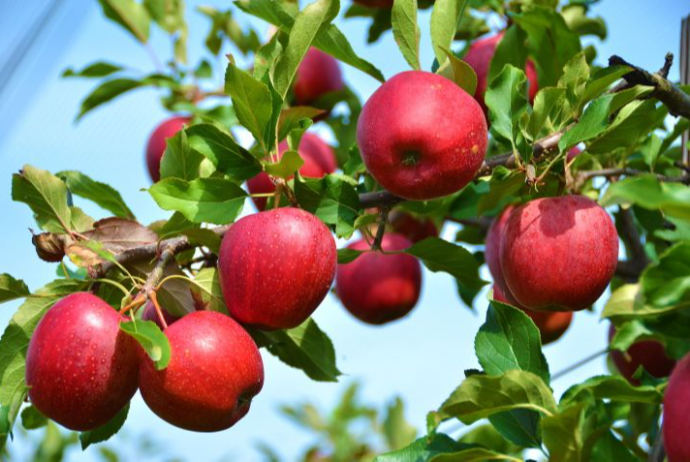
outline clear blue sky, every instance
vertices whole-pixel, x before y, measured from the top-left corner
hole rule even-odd
[[[94,1],[67,0],[56,19],[0,98],[0,192],[0,209],[3,213],[0,246],[0,271],[25,280],[34,289],[54,278],[55,266],[39,261],[31,244],[28,228],[36,228],[27,206],[10,200],[11,174],[27,163],[49,170],[77,169],[118,189],[143,224],[167,217],[141,189],[149,185],[142,155],[149,132],[165,116],[155,91],[141,89],[93,112],[77,125],[73,122],[81,100],[92,87],[93,82],[58,78],[66,66],[81,67],[99,58],[147,71],[154,70],[145,51],[117,26],[103,18]],[[451,277],[425,272],[422,298],[411,316],[383,328],[366,326],[354,320],[330,295],[314,316],[335,343],[339,368],[346,374],[339,384],[316,383],[264,353],[266,376],[264,391],[255,399],[249,415],[231,430],[214,434],[191,433],[171,427],[152,414],[137,395],[124,431],[131,436],[148,434],[165,443],[167,454],[190,460],[261,460],[253,445],[260,440],[268,441],[288,460],[294,460],[311,438],[280,416],[276,409],[282,404],[309,400],[329,407],[350,380],[361,380],[365,400],[381,407],[397,394],[405,400],[408,418],[422,430],[426,413],[438,406],[461,380],[465,369],[478,367],[473,351],[474,336],[483,319],[487,303],[481,295],[472,313],[458,298]],[[651,71],[659,68],[667,51],[678,53],[681,16],[690,14],[690,5],[684,0],[605,0],[593,9],[609,23],[609,39],[599,45],[599,63],[614,53]],[[561,341],[545,349],[553,372],[605,347],[607,325],[598,322],[598,313],[577,313],[573,325]],[[374,46],[366,47],[366,21],[338,19],[338,23],[358,52],[377,65],[387,77],[408,69],[389,32]],[[202,56],[201,44],[207,30],[207,21],[192,9],[203,2],[187,1],[192,63]],[[344,68],[346,80],[365,98],[378,87],[376,81],[352,68]],[[554,383],[558,395],[571,383],[605,371],[604,358]],[[32,10],[1,2],[0,7],[0,30],[7,30]],[[422,63],[433,60],[428,33],[428,12],[420,15],[422,27]],[[152,45],[164,59],[169,51],[168,39],[156,31]],[[18,303],[10,303],[0,307],[0,326],[5,326]],[[89,453],[71,453],[70,461],[92,461],[95,457]],[[93,217],[105,217],[101,210],[77,200]],[[447,225],[443,235],[451,240],[455,229]],[[210,0],[202,4],[229,4]],[[679,78],[675,66],[670,77]]]

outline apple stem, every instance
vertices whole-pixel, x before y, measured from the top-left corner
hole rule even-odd
[[[374,241],[372,245],[372,250],[381,250],[381,246],[385,231],[388,219],[388,216],[391,206],[389,205],[382,206],[380,211],[379,222],[376,235]]]
[[[161,324],[163,326],[163,330],[167,330],[168,326],[160,306],[157,299],[157,295],[155,290],[151,290],[147,295],[152,303]]]

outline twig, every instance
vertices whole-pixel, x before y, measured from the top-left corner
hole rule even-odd
[[[650,451],[649,455],[648,462],[663,462],[666,456],[663,441],[663,435],[662,426],[660,426],[654,443]]]
[[[552,382],[583,366],[587,364],[591,361],[609,352],[608,346],[607,348],[594,353],[573,364],[558,372],[552,375]]]
[[[387,204],[382,206],[380,211],[379,222],[376,235],[374,241],[372,245],[372,250],[381,250],[382,241],[384,236],[387,223],[388,219],[388,216],[391,206]]]

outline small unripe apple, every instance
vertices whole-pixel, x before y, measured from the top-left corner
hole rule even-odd
[[[230,315],[241,323],[265,330],[284,329],[297,327],[309,317],[324,299],[334,279],[337,259],[335,242],[328,228],[315,216],[303,210],[295,208],[279,208],[247,216],[237,221],[223,237],[218,262],[221,286]]]
[[[633,376],[637,369],[641,366],[650,374],[655,377],[660,378],[667,377],[672,371],[676,363],[674,360],[669,358],[666,354],[663,344],[654,340],[645,340],[636,342],[627,350],[625,354],[617,350],[610,351],[611,357],[618,371],[632,384],[638,385],[640,383]],[[615,326],[611,324],[608,335],[610,343],[616,332]]]
[[[488,114],[488,109],[485,103],[484,97],[488,87],[488,78],[492,60],[499,42],[503,38],[504,32],[474,41],[463,58],[474,70],[477,76],[477,86],[474,96],[481,106],[483,111]],[[528,60],[524,69],[528,82],[528,93],[529,101],[533,102],[538,90],[538,81],[536,71],[533,62]]]
[[[157,126],[150,136],[147,146],[146,153],[146,162],[150,176],[154,182],[160,181],[160,166],[162,157],[167,147],[166,140],[174,135],[190,123],[191,119],[188,117],[178,116],[167,119]]]
[[[29,388],[28,394],[32,403],[41,413],[69,429],[80,431],[92,430],[103,425],[113,418],[131,399],[136,392],[139,366],[142,351],[134,339],[120,330],[120,323],[127,320],[98,296],[88,293],[80,292],[66,296],[53,305],[40,321],[30,340],[26,360],[26,382]]]
[[[433,220],[426,218],[418,218],[408,213],[396,210],[390,213],[389,218],[390,227],[393,232],[404,236],[409,239],[412,243],[416,243],[427,238],[439,236],[439,229]]]
[[[668,462],[690,462],[690,441],[688,441],[688,428],[690,428],[690,355],[686,355],[674,368],[664,393],[663,420],[663,442]]]
[[[338,167],[333,149],[317,135],[310,133],[305,133],[300,141],[298,152],[304,163],[299,170],[300,174],[304,177],[311,178],[320,178],[335,171]],[[266,172],[262,172],[247,181],[247,187],[250,194],[271,193],[275,192],[275,186]],[[268,197],[252,197],[253,201],[259,211],[265,210]],[[279,144],[279,154],[280,158],[289,148],[286,140],[284,141]]]
[[[409,71],[398,74],[384,83],[365,103],[357,125],[357,139],[363,161],[371,175],[385,188],[399,197],[414,200],[427,200],[451,194],[461,189],[473,179],[483,162],[488,141],[486,120],[478,103],[455,83],[439,75],[422,71]]]
[[[420,263],[415,257],[405,254],[385,254],[379,251],[371,251],[363,254],[350,263],[338,265],[336,280],[336,291],[345,308],[357,318],[367,323],[378,325],[399,319],[409,313],[417,303],[420,294],[422,273]],[[382,245],[383,251],[394,251],[403,250],[411,246],[412,242],[400,234],[384,234]],[[349,249],[360,250],[368,250],[371,246],[364,240],[359,240],[348,246]]]
[[[209,311],[198,311],[187,315],[169,327],[165,332],[171,346],[171,360],[166,369],[157,371],[148,356],[142,361],[139,382],[142,397],[150,409],[166,422],[184,429],[201,432],[221,431],[232,426],[248,412],[252,400],[262,389],[264,377],[263,363],[256,344],[242,327],[226,315]]]
[[[527,309],[514,302],[511,297],[509,298],[498,285],[494,282],[493,291],[493,296],[494,300],[513,306],[521,310],[530,317],[540,332],[542,343],[544,345],[551,343],[559,339],[567,330],[572,322],[573,312],[540,312]]]
[[[591,306],[602,294],[613,277],[617,265],[618,251],[618,235],[612,220],[605,210],[592,200],[583,196],[562,196],[537,199],[517,208],[511,213],[505,228],[500,248],[500,260],[502,272],[508,290],[520,305],[536,311],[577,311]]]
[[[315,48],[310,48],[299,65],[296,73],[294,87],[294,94],[296,105],[311,105],[321,97],[331,92],[342,90],[344,86],[341,69],[336,59],[324,52]]]

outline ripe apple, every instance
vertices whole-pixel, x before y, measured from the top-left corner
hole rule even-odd
[[[690,355],[686,355],[674,368],[667,385],[664,395],[663,418],[663,440],[668,462],[685,462],[690,461],[690,445],[688,441],[687,432],[690,427]]]
[[[640,365],[652,376],[659,378],[667,377],[672,371],[676,363],[666,355],[663,344],[654,340],[645,340],[636,342],[629,348],[625,354],[617,350],[610,351],[611,357],[618,371],[631,383],[635,385],[640,383],[632,377]],[[615,327],[612,323],[609,330],[609,343],[613,338],[616,331]]]
[[[310,178],[320,178],[326,175],[334,172],[337,168],[337,163],[333,149],[318,136],[311,133],[305,133],[300,141],[298,152],[304,163],[299,171],[302,176]],[[247,181],[247,187],[250,194],[271,193],[275,192],[275,186],[266,172],[262,172]],[[264,197],[254,197],[253,201],[259,211],[265,210],[268,198]],[[287,141],[284,141],[279,144],[279,155],[282,156],[288,149]]]
[[[409,313],[417,303],[420,294],[422,273],[419,261],[415,257],[405,254],[385,254],[379,251],[373,251],[362,254],[351,263],[338,265],[336,280],[336,291],[346,309],[356,317],[366,323],[378,325],[399,319]],[[411,241],[402,235],[389,233],[384,235],[381,248],[386,251],[394,251],[406,249],[412,245]],[[368,250],[371,246],[364,240],[359,240],[347,247],[356,250]]]
[[[494,300],[513,306],[521,310],[531,318],[540,332],[542,343],[544,345],[551,343],[559,339],[569,327],[572,321],[573,316],[573,312],[541,312],[530,310],[521,306],[510,300],[498,285],[494,282],[493,291],[493,296]]]
[[[31,338],[26,358],[26,382],[29,387],[29,397],[33,405],[43,414],[71,430],[84,431],[92,430],[108,422],[130,401],[136,391],[141,349],[135,340],[120,330],[119,324],[127,320],[103,300],[89,293],[80,292],[66,296],[53,305],[41,320]]]
[[[455,83],[439,75],[422,71],[409,71],[398,74],[383,84],[364,105],[357,127],[357,139],[363,160],[369,172],[381,185],[395,195],[412,200],[427,200],[451,194],[461,189],[471,181],[481,166],[485,156],[488,140],[486,120],[478,103]]]
[[[618,254],[618,236],[613,222],[604,209],[590,199],[583,196],[563,196],[537,199],[515,209],[506,223],[500,248],[500,262],[507,289],[521,306],[538,311],[577,311],[592,305],[606,289],[615,272]]]
[[[486,235],[485,248],[485,259],[490,272],[494,281],[494,287],[498,287],[501,293],[509,300],[512,305],[516,306],[517,304],[513,298],[506,289],[505,281],[502,272],[500,262],[500,247],[506,224],[515,206],[509,205],[494,219]]]
[[[297,70],[294,86],[294,94],[296,105],[311,105],[321,97],[328,93],[341,90],[344,88],[341,70],[337,60],[326,53],[314,48],[310,48],[304,57]]]
[[[177,116],[168,119],[159,124],[155,129],[150,136],[147,146],[146,153],[146,160],[148,169],[150,176],[154,182],[160,181],[160,166],[162,157],[166,149],[166,140],[174,135],[190,123],[191,118],[182,116]]]
[[[143,399],[153,412],[168,423],[184,429],[201,432],[221,431],[232,426],[248,412],[252,400],[262,389],[264,377],[263,363],[256,344],[245,330],[228,316],[212,311],[198,311],[185,316],[165,331],[171,347],[171,361],[165,370],[156,370],[150,358],[146,357],[141,364],[139,384]]]
[[[569,164],[574,159],[582,152],[581,149],[576,146],[575,146],[569,150],[566,157],[566,160]]]
[[[391,228],[394,233],[400,234],[409,239],[412,243],[416,243],[427,238],[439,236],[439,229],[432,219],[424,218],[418,218],[408,213],[396,210],[390,213],[388,220]]]
[[[484,97],[488,86],[488,78],[492,59],[498,44],[503,37],[504,32],[489,37],[483,38],[473,42],[463,58],[474,70],[477,76],[477,86],[474,96],[481,106],[485,114],[488,114],[488,109],[485,103]],[[528,93],[529,101],[532,103],[538,90],[537,74],[533,62],[527,60],[525,67],[525,72],[528,82]]]
[[[221,286],[230,315],[241,323],[265,330],[284,329],[297,327],[309,317],[324,299],[334,279],[337,259],[335,242],[328,228],[314,215],[297,208],[279,208],[247,216],[237,221],[224,236],[219,255],[219,272]]]

